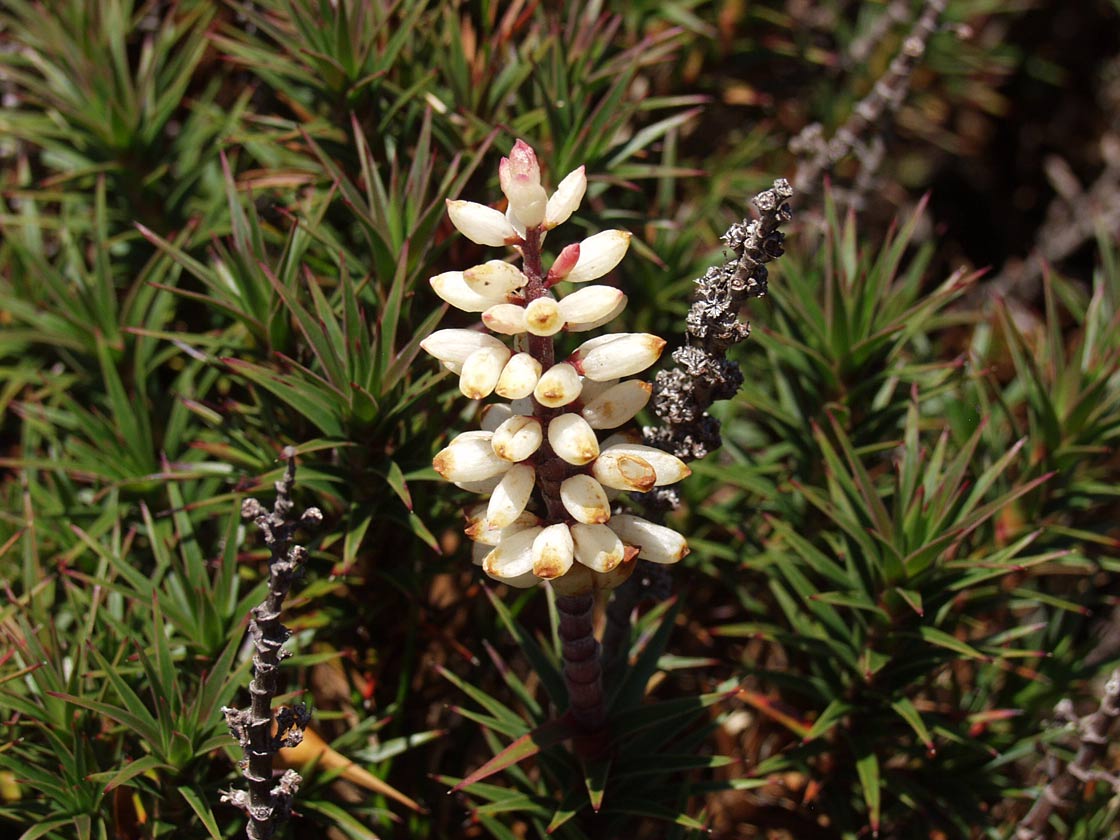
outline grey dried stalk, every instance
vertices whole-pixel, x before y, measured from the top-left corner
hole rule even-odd
[[[308,508],[298,519],[294,517],[291,495],[296,470],[294,449],[284,450],[287,467],[283,478],[274,484],[278,495],[270,513],[254,498],[245,499],[242,506],[242,517],[253,520],[263,534],[270,551],[268,593],[264,601],[252,610],[249,632],[254,647],[253,678],[250,683],[251,706],[244,709],[222,708],[231,735],[241,746],[245,756],[240,765],[249,789],[224,791],[221,799],[245,811],[249,819],[246,830],[248,840],[267,840],[290,815],[292,802],[302,780],[294,770],[286,770],[274,785],[272,760],[281,748],[298,746],[311,716],[305,706],[282,707],[273,714],[272,701],[280,692],[279,665],[289,654],[283,647],[291,632],[279,621],[282,605],[307,557],[306,548],[291,543],[296,528],[316,526],[323,520],[318,508]]]
[[[1094,778],[1094,767],[1106,756],[1109,740],[1109,731],[1120,714],[1120,669],[1115,669],[1106,682],[1097,711],[1079,721],[1079,748],[1074,758],[1063,771],[1051,778],[1032,808],[1020,823],[1015,834],[1016,840],[1043,840],[1050,835],[1049,820],[1055,812],[1072,801],[1084,783]]]
[[[803,157],[792,182],[798,194],[811,194],[820,187],[823,173],[854,151],[861,157],[860,189],[869,188],[874,170],[881,161],[881,140],[875,141],[887,120],[899,110],[909,89],[913,72],[925,52],[929,40],[938,29],[939,20],[945,10],[947,0],[925,0],[917,19],[887,71],[875,84],[871,91],[858,103],[850,116],[831,139],[826,141],[819,123],[808,125],[790,144],[791,150]],[[871,139],[863,139],[871,133]]]
[[[759,212],[759,219],[733,224],[721,238],[734,255],[724,266],[710,268],[696,283],[697,291],[686,320],[686,343],[671,355],[677,366],[656,376],[651,406],[661,425],[643,428],[644,442],[665,450],[685,461],[700,459],[722,444],[719,422],[707,412],[715,401],[733,398],[744,380],[737,363],[727,358],[727,349],[749,337],[750,325],[739,320],[740,309],[748,299],[766,294],[768,278],[767,264],[784,253],[784,236],[779,227],[793,217],[788,202],[794,191],[786,179],[776,179],[771,188],[756,195],[752,202]],[[645,596],[667,597],[670,585],[665,566],[641,561],[631,579],[615,592],[608,607],[604,641],[607,661],[616,661],[623,641],[628,637],[632,611]],[[675,508],[679,501],[676,491],[664,487],[640,497],[647,509],[665,511]]]

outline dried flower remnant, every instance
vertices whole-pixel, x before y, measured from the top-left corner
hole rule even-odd
[[[246,499],[242,507],[243,517],[252,519],[262,531],[270,551],[268,593],[264,601],[252,610],[249,632],[254,645],[253,678],[250,684],[251,706],[244,709],[222,708],[231,735],[240,743],[245,755],[240,767],[248,783],[248,790],[223,791],[222,799],[245,811],[249,818],[245,834],[251,840],[268,840],[291,814],[292,801],[302,781],[297,771],[289,769],[273,782],[273,758],[281,748],[298,746],[311,716],[305,706],[282,707],[273,713],[271,702],[280,692],[278,666],[288,654],[282,647],[291,632],[280,622],[280,610],[294,580],[306,559],[306,548],[292,544],[293,533],[300,527],[316,526],[323,517],[318,508],[309,508],[298,518],[294,517],[291,493],[295,477],[295,451],[287,448],[284,453],[287,465],[284,477],[276,483],[277,497],[270,513],[255,499]]]
[[[557,353],[557,338],[597,328],[623,310],[627,297],[615,287],[594,283],[616,267],[628,251],[630,233],[607,230],[563,247],[547,271],[542,264],[544,234],[572,216],[587,189],[583,166],[568,174],[550,197],[541,184],[541,169],[534,150],[520,139],[499,166],[500,185],[509,205],[505,213],[470,201],[447,201],[451,221],[460,232],[481,245],[509,245],[521,255],[521,266],[497,260],[431,277],[432,288],[443,300],[467,312],[478,312],[487,330],[448,329],[435,332],[420,345],[459,376],[461,393],[476,400],[495,394],[511,402],[497,406],[501,419],[486,431],[460,433],[434,460],[435,469],[447,480],[492,494],[484,512],[471,516],[466,534],[487,547],[476,557],[487,575],[519,587],[549,579],[561,595],[613,588],[625,580],[639,555],[673,563],[688,553],[685,539],[666,528],[629,516],[616,531],[608,498],[618,490],[648,489],[681,480],[690,470],[675,456],[612,435],[645,408],[653,389],[647,382],[629,379],[657,362],[666,341],[650,334],[606,334],[580,342],[566,357]],[[567,282],[580,285],[564,296],[555,295],[556,287]]]

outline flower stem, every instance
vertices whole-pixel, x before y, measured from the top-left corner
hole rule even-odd
[[[559,618],[559,631],[563,664],[563,675],[570,702],[570,711],[572,718],[586,734],[600,733],[605,729],[606,721],[605,697],[603,688],[600,646],[594,635],[593,628],[594,595],[590,592],[576,595],[558,595],[556,601]]]

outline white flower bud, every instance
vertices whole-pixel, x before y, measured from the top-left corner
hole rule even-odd
[[[483,569],[489,576],[502,580],[515,579],[532,571],[533,566],[532,547],[534,540],[543,529],[538,526],[521,530],[503,539],[483,560]]]
[[[533,467],[525,464],[515,464],[505,475],[494,491],[487,507],[486,513],[487,527],[500,529],[510,526],[524,511],[535,485],[535,471]]]
[[[486,327],[495,332],[508,335],[516,335],[527,331],[526,312],[525,308],[519,305],[506,303],[493,306],[486,310],[482,315],[482,320]]]
[[[574,542],[567,524],[556,524],[544,528],[535,538],[532,547],[533,566],[532,571],[538,578],[550,580],[563,576],[572,567],[574,559]]]
[[[581,400],[584,404],[590,402],[619,382],[617,379],[598,381],[583,378],[583,388],[580,396]]]
[[[594,322],[611,313],[625,296],[618,288],[602,285],[592,285],[578,290],[564,297],[559,303],[560,316],[567,322]]]
[[[448,199],[446,203],[448,213],[453,225],[465,236],[477,244],[498,247],[505,245],[509,241],[515,241],[520,237],[501,211],[474,202]]]
[[[541,376],[534,390],[534,396],[541,405],[551,408],[561,407],[569,404],[579,397],[583,387],[582,380],[572,365],[562,362],[553,366]]]
[[[569,332],[584,332],[596,329],[609,323],[620,315],[625,310],[628,300],[625,294],[623,294],[612,310],[597,320],[579,322],[571,321],[565,325],[565,329]]]
[[[557,301],[550,297],[540,297],[529,302],[525,308],[525,319],[527,331],[537,336],[550,336],[555,334],[563,328],[564,324]]]
[[[581,241],[579,258],[576,264],[564,279],[569,282],[580,283],[596,279],[605,275],[616,267],[628,250],[631,234],[621,230],[607,230],[596,234]]]
[[[468,515],[468,527],[463,531],[470,540],[490,546],[497,546],[504,538],[527,528],[539,525],[541,521],[537,515],[529,511],[524,511],[512,522],[506,528],[491,528],[485,515],[489,506],[484,503],[472,509]]]
[[[489,496],[500,482],[502,476],[499,474],[487,479],[476,481],[460,481],[452,482],[455,486],[467,492],[479,495]]]
[[[585,350],[590,342],[586,342],[571,356],[571,361],[582,374],[594,381],[629,376],[645,370],[657,360],[666,344],[665,340],[651,334],[639,333],[617,334],[612,341],[596,345],[589,351]]]
[[[495,393],[502,397],[509,399],[519,399],[532,394],[541,376],[542,366],[531,354],[522,352],[513,355],[506,364],[495,388]]]
[[[492,403],[483,406],[480,413],[480,429],[490,432],[494,431],[506,420],[514,414],[512,407],[508,404],[504,403]]]
[[[482,399],[492,393],[505,365],[510,358],[511,352],[504,344],[498,347],[488,346],[476,350],[464,361],[460,378],[460,391],[469,399]]]
[[[585,167],[581,165],[562,179],[552,196],[548,199],[544,224],[545,229],[551,229],[566,221],[578,207],[584,196],[587,184],[585,172]]]
[[[592,466],[592,475],[602,486],[634,492],[647,492],[656,485],[656,473],[652,465],[641,457],[609,449],[601,452]]]
[[[622,542],[615,532],[606,525],[589,525],[578,523],[569,527],[574,544],[575,559],[585,566],[596,572],[604,573],[612,570],[624,560],[626,552]]]
[[[627,515],[612,516],[609,526],[624,542],[639,549],[637,556],[642,559],[665,564],[676,563],[689,553],[687,543],[682,535],[670,528],[650,522],[637,516]]]
[[[580,413],[593,429],[612,429],[622,425],[632,419],[648,402],[652,393],[652,384],[639,380],[628,380],[613,386],[586,403]]]
[[[548,440],[556,455],[568,463],[579,466],[589,463],[599,455],[599,446],[595,433],[583,418],[576,414],[561,414],[550,421],[548,425]]]
[[[537,227],[544,220],[547,202],[547,195],[540,181],[541,174],[539,164],[533,148],[518,139],[508,158],[502,157],[499,167],[499,177],[501,189],[508,199],[510,212],[525,227]]]
[[[504,302],[508,295],[521,288],[527,283],[527,277],[513,265],[501,260],[492,260],[462,272],[464,283],[480,296],[497,298],[492,303]],[[482,309],[469,311],[483,311],[486,307]]]
[[[481,294],[469,286],[465,280],[463,271],[450,271],[429,278],[429,282],[433,289],[439,297],[456,308],[468,312],[480,312],[505,300],[505,295],[491,295]]]
[[[660,486],[675,483],[691,474],[690,468],[680,459],[663,450],[653,447],[637,444],[616,444],[604,449],[601,457],[622,458],[632,457],[640,459],[652,467],[656,476],[655,486]]]
[[[446,479],[453,482],[469,482],[482,481],[504,473],[509,469],[510,463],[496,455],[491,444],[492,434],[484,432],[468,437],[461,435],[454,440],[433,459],[433,466],[438,473]]]
[[[610,503],[602,486],[595,478],[584,474],[578,474],[565,479],[560,486],[560,497],[565,510],[578,522],[585,524],[603,524],[611,519]]]
[[[435,332],[422,341],[420,346],[439,361],[456,365],[462,365],[470,354],[483,347],[505,347],[500,340],[486,333],[467,329],[444,329]]]
[[[539,447],[543,439],[543,434],[540,422],[534,418],[522,415],[514,415],[500,425],[493,435],[492,442],[493,453],[507,462],[520,462],[530,457]]]

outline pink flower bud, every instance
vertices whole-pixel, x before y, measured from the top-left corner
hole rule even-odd
[[[499,167],[499,176],[501,188],[509,202],[509,211],[523,227],[537,227],[544,221],[548,199],[547,195],[540,181],[541,174],[539,165],[534,150],[519,139],[511,151],[509,158],[502,158]]]
[[[548,283],[552,284],[563,280],[578,262],[580,251],[580,243],[573,243],[563,248],[548,272],[547,279]]]

